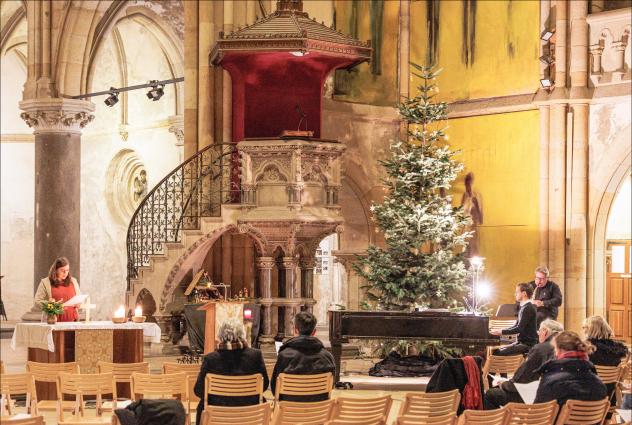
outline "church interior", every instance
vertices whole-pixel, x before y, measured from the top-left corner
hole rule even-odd
[[[632,324],[632,61],[631,57],[632,1],[620,0],[0,0],[0,252],[2,424],[128,423],[86,393],[86,410],[63,407],[60,388],[76,374],[119,376],[104,365],[143,364],[134,377],[114,383],[115,394],[136,400],[145,378],[148,398],[173,399],[156,377],[178,372],[187,423],[253,423],[368,424],[429,424],[630,423]],[[275,376],[288,342],[303,334],[303,319],[333,365],[324,386],[327,397],[299,408],[263,387],[265,413],[243,410],[224,422],[209,405],[196,422],[197,384],[210,391],[212,380],[199,371],[210,353],[225,350],[225,324],[236,321],[243,327],[243,342],[260,352],[268,375]],[[563,338],[542,337],[540,332],[579,336],[589,355],[600,351],[589,330],[597,316],[608,337],[626,348],[610,382],[593,357],[582,359],[609,390],[602,417],[592,422],[571,422],[573,402],[558,402],[537,422],[511,422],[522,415],[506,406],[489,410],[487,394],[504,379],[515,380],[540,344],[549,343],[551,362],[571,359],[560,354]],[[430,422],[419,395],[436,392],[437,369],[456,359],[466,375],[472,366],[480,374],[480,385],[449,383],[459,397],[441,422]],[[10,383],[23,375],[30,385],[16,396]],[[531,344],[522,325],[533,310]],[[526,406],[543,399],[536,385],[531,403],[519,389]],[[504,345],[527,347],[519,353],[501,354]],[[346,397],[358,403],[345,418]],[[478,395],[478,404],[469,405],[468,387]],[[375,408],[382,413],[362,417],[361,410]],[[532,379],[543,387],[546,375]],[[494,369],[494,358],[507,369]]]

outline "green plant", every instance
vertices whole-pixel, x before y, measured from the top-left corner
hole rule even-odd
[[[59,315],[63,313],[64,311],[63,302],[60,301],[50,300],[41,303],[42,309],[47,315]]]
[[[433,359],[437,361],[447,358],[459,357],[462,350],[455,348],[445,347],[442,342],[438,341],[414,340],[386,340],[384,341],[375,341],[375,343],[372,355],[377,357],[384,358],[391,352],[395,351],[402,356],[415,355],[422,355]]]
[[[413,74],[422,79],[417,96],[407,99],[399,106],[400,114],[408,123],[408,139],[397,141],[391,145],[392,157],[381,162],[388,176],[383,182],[388,192],[381,204],[372,204],[373,219],[384,235],[385,247],[369,246],[366,256],[358,256],[353,269],[366,280],[371,287],[366,294],[367,300],[383,310],[413,310],[416,306],[435,308],[456,308],[465,293],[465,280],[468,274],[464,262],[464,249],[472,233],[465,230],[470,220],[460,207],[452,207],[452,197],[447,193],[463,166],[452,158],[457,152],[449,150],[446,133],[447,107],[446,102],[432,103],[438,87],[434,82],[439,72],[433,68],[412,64],[415,70]]]

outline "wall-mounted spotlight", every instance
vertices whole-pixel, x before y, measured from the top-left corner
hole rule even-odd
[[[555,33],[555,29],[551,29],[553,30],[546,30],[541,34],[540,39],[547,42],[551,40]]]
[[[146,93],[147,97],[153,101],[158,101],[164,94],[164,84],[156,84],[159,82],[156,80],[152,80],[151,79],[150,84],[154,84],[151,89]]]
[[[543,89],[549,89],[553,87],[554,83],[550,78],[542,78],[544,79],[540,79],[540,83]]]
[[[115,105],[119,101],[118,97],[119,91],[117,91],[113,86],[109,89],[111,90],[110,94],[104,101],[105,104],[109,107],[111,107]]]
[[[555,63],[555,60],[551,55],[543,54],[539,59],[542,63],[548,66],[553,65],[551,64]]]

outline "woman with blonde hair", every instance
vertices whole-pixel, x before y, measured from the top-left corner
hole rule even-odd
[[[605,319],[600,316],[592,316],[585,319],[582,328],[585,336],[588,342],[595,347],[595,351],[590,354],[589,358],[592,363],[596,365],[615,366],[619,365],[622,360],[627,356],[628,352],[626,346],[622,343],[613,339],[614,334],[611,328]]]
[[[607,389],[598,376],[595,369],[588,356],[594,351],[594,347],[583,341],[577,333],[570,331],[565,331],[560,333],[552,340],[555,351],[555,358],[543,364],[538,370],[542,377],[539,384],[534,403],[541,403],[556,400],[561,405],[570,399],[588,401],[595,401],[602,400],[607,397]]]

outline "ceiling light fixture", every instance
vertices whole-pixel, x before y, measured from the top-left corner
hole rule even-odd
[[[546,30],[541,34],[540,39],[544,41],[548,41],[552,38],[555,33],[555,29],[551,30]]]
[[[147,92],[146,96],[153,101],[158,101],[164,94],[164,84],[158,84],[158,80],[152,80],[148,83],[153,84],[151,89]]]
[[[110,94],[104,101],[105,105],[109,107],[111,107],[118,103],[119,99],[118,97],[119,91],[117,90],[113,87],[111,87],[110,90]]]

